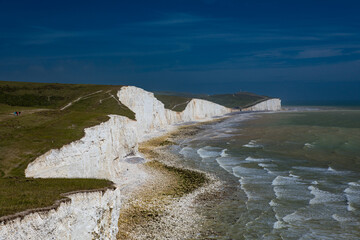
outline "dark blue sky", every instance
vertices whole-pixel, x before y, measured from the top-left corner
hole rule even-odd
[[[0,0],[0,79],[10,81],[116,84],[136,85],[151,90],[209,93],[235,92],[241,90],[253,91],[258,93],[281,97],[287,100],[360,100],[360,1],[305,0],[299,1],[214,0],[120,1],[34,1]]]

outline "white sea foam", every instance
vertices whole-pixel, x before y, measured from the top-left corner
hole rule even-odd
[[[279,206],[279,204],[273,201],[275,200],[273,198],[269,203],[270,206],[272,207]]]
[[[344,191],[347,202],[347,210],[350,211],[356,211],[356,207],[353,205],[358,204],[360,204],[360,184],[357,182],[349,182],[348,184],[349,186]]]
[[[270,163],[259,163],[258,166],[263,168],[269,175],[277,176],[277,175],[281,174],[281,172],[277,172],[275,171],[274,173],[274,168],[278,167],[277,166],[276,164]]]
[[[333,219],[341,223],[346,222],[354,221],[356,219],[349,217],[344,217],[337,214],[333,214],[332,217]]]
[[[301,222],[305,221],[307,219],[303,216],[299,215],[300,214],[296,211],[293,213],[289,214],[284,217],[283,218],[284,221],[288,223]]]
[[[241,177],[239,181],[240,183],[240,187],[245,193],[247,197],[248,201],[253,200],[259,199],[258,198],[258,197],[256,193],[252,193],[254,192],[248,190],[245,186],[246,183],[244,182],[245,178]]]
[[[277,165],[272,163],[267,164],[269,163],[259,163],[258,166],[265,168],[272,168],[277,167]]]
[[[305,143],[304,146],[305,147],[310,149],[315,147],[315,145],[310,143]]]
[[[272,182],[273,190],[277,199],[286,200],[296,201],[300,200],[307,201],[310,197],[307,190],[306,185],[298,178],[287,176],[282,176],[278,175]]]
[[[328,169],[328,171],[335,172],[337,171],[329,166]]]
[[[295,166],[291,168],[304,171],[315,172],[321,173],[323,172],[327,172],[328,170],[327,168],[311,167]]]
[[[258,203],[252,202],[249,206],[249,201],[257,201],[267,199],[271,196],[272,190],[270,187],[273,176],[269,175],[267,172],[262,169],[251,167],[253,165],[249,163],[243,163],[239,166],[233,167],[233,172],[234,176],[240,177],[239,183],[241,188],[245,193],[248,199],[247,205],[248,209],[250,208],[263,209],[264,207],[263,203],[256,202]]]
[[[350,194],[355,194],[358,192],[350,187],[352,186],[349,187],[344,190],[345,193]]]
[[[289,176],[295,178],[299,178],[300,176],[292,174],[291,172],[289,175]]]
[[[273,228],[276,229],[280,229],[286,227],[286,225],[283,221],[279,220],[275,222],[274,221]]]
[[[240,161],[238,158],[234,157],[217,157],[216,160],[220,167],[221,167],[230,173],[233,174],[233,167],[239,165]]]
[[[221,157],[225,157],[230,156],[226,153],[227,149],[223,149],[220,154]]]
[[[250,142],[242,146],[245,146],[243,147],[254,148],[259,148],[264,147],[260,144],[255,143],[258,141],[255,140],[251,140]]]
[[[201,148],[197,150],[198,155],[202,158],[204,159],[205,158],[217,157],[221,155],[221,151],[222,152],[220,148],[210,147],[211,146],[208,146]]]
[[[183,148],[178,152],[182,155],[187,158],[190,157],[194,156],[196,154],[195,149],[194,149],[190,147],[185,147]]]
[[[309,202],[309,204],[320,204],[330,202],[334,202],[344,200],[340,195],[335,194],[325,191],[321,190],[318,188],[314,186],[309,186],[308,189],[309,189],[311,194],[314,195],[314,199],[313,197]]]
[[[279,186],[284,185],[288,186],[292,184],[302,184],[304,183],[297,181],[299,180],[293,177],[278,176],[273,180],[272,185],[275,186]]]
[[[275,186],[274,185],[273,190],[277,199],[282,200],[288,200],[292,201],[301,200],[307,200],[308,198],[306,195],[306,193],[303,194],[303,190],[301,189],[298,190],[297,188],[291,189],[291,187],[283,185],[281,187],[281,185],[279,186]],[[293,184],[292,186],[294,187]]]
[[[272,160],[270,159],[256,158],[248,157],[244,160],[252,162],[269,162]]]
[[[240,177],[245,177],[256,178],[260,177],[266,173],[263,169],[259,169],[251,168],[241,166],[237,166],[233,168],[233,172],[235,176]]]
[[[347,209],[347,210],[352,212],[357,210],[356,209],[356,208],[351,205],[353,204],[349,203],[348,202]]]
[[[351,186],[355,186],[360,187],[360,183],[358,182],[349,182],[348,184]]]
[[[221,167],[224,166],[229,166],[233,167],[237,165],[240,165],[238,164],[242,162],[238,159],[240,158],[232,157],[219,157],[217,158],[216,159],[216,160]]]

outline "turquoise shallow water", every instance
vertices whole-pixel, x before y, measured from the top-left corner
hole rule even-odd
[[[220,123],[205,126],[202,131],[190,139],[186,139],[174,148],[190,166],[213,173],[228,184],[228,192],[216,205],[203,210],[210,219],[207,224],[212,233],[206,238],[217,239],[360,239],[360,110],[351,110],[333,109],[329,110],[303,111],[299,110],[277,113],[238,114]]]

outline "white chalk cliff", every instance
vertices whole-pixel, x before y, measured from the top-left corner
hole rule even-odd
[[[183,112],[176,112],[171,110],[165,109],[164,104],[155,98],[153,93],[145,91],[143,89],[131,86],[122,87],[118,94],[119,100],[136,114],[138,137],[140,142],[146,139],[150,136],[157,132],[166,130],[174,124],[193,121],[204,121],[209,120],[216,116],[222,116],[233,111],[232,109],[207,101],[199,99],[192,99],[187,105]]]
[[[242,109],[242,111],[277,111],[281,110],[281,100],[278,98],[273,98],[261,102],[250,107]]]
[[[70,201],[62,203],[58,208],[45,212],[37,212],[31,213],[22,218],[17,218],[4,222],[0,222],[0,240],[7,239],[114,239],[117,232],[117,223],[121,206],[131,187],[144,182],[148,176],[135,164],[128,163],[125,157],[138,155],[138,143],[156,135],[164,133],[169,130],[175,124],[192,121],[200,121],[209,120],[216,116],[221,116],[229,113],[233,110],[208,101],[197,99],[191,100],[183,112],[175,112],[164,108],[164,104],[155,98],[154,94],[139,88],[130,86],[122,87],[118,94],[119,100],[136,114],[136,121],[121,116],[111,115],[108,121],[96,126],[85,129],[84,137],[59,149],[51,150],[30,163],[25,171],[26,177],[45,178],[97,178],[113,180],[117,189],[103,192],[76,193],[69,195]],[[269,103],[261,103],[256,109],[266,106],[266,110],[278,110],[278,101],[273,105]]]
[[[47,211],[30,213],[26,215],[22,218],[20,217],[0,223],[0,240],[17,239],[15,240],[24,239],[30,240],[61,239],[115,239],[118,231],[118,221],[120,209],[120,189],[108,190],[104,192],[99,191],[89,192],[81,192],[68,195],[70,201],[62,202],[57,208]]]

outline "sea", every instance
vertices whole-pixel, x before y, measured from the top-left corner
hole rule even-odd
[[[211,124],[204,124],[196,135],[181,140],[171,149],[182,158],[187,166],[213,174],[225,183],[227,191],[216,203],[198,210],[208,219],[204,226],[210,231],[202,239],[344,239],[351,240],[360,239],[360,109],[321,107],[289,107],[284,111],[272,113],[243,113],[235,114],[225,120]]]

